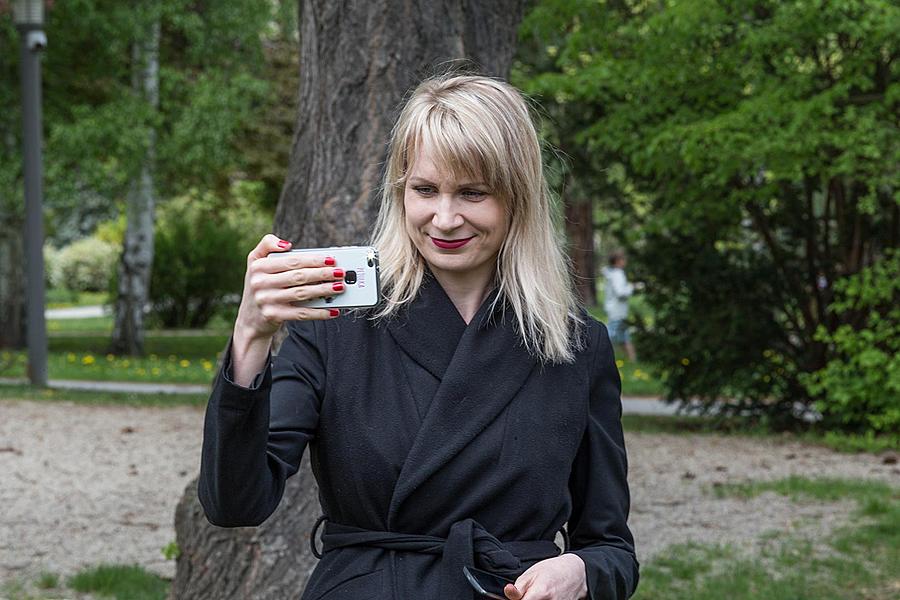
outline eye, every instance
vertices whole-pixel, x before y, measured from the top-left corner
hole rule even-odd
[[[414,186],[412,189],[417,193],[422,196],[430,196],[437,192],[433,186],[421,185],[419,186]]]
[[[466,198],[470,200],[479,200],[488,194],[485,192],[480,190],[472,189],[466,189],[462,191],[462,195]]]

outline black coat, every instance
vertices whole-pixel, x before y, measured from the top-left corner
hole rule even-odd
[[[419,296],[398,318],[379,325],[363,318],[344,317],[328,321],[290,323],[288,337],[269,368],[247,390],[229,381],[228,360],[216,379],[205,418],[199,496],[210,523],[226,527],[259,525],[274,511],[282,496],[285,479],[296,472],[307,444],[327,523],[323,539],[326,551],[309,580],[302,600],[425,600],[473,598],[460,566],[473,565],[514,578],[537,561],[560,553],[551,541],[566,522],[573,552],[585,561],[590,599],[628,599],[638,583],[638,566],[626,521],[629,507],[626,456],[621,425],[620,381],[606,327],[588,317],[587,348],[569,365],[540,365],[519,343],[509,317],[489,313],[490,295],[467,326],[437,281],[427,275]]]

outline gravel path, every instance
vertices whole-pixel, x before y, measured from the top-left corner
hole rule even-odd
[[[85,566],[102,562],[137,563],[166,577],[173,576],[174,562],[165,560],[160,549],[175,539],[173,512],[184,488],[198,471],[203,412],[195,408],[149,408],[4,401],[0,402],[0,580],[29,578],[44,570],[68,576]],[[877,456],[839,454],[823,448],[791,442],[705,435],[631,434],[628,439],[633,504],[631,522],[642,562],[670,544],[689,541],[734,543],[753,547],[762,532],[774,530],[820,534],[845,521],[850,504],[794,503],[770,493],[751,500],[717,499],[706,491],[717,482],[776,479],[790,474],[875,479],[900,484],[900,469]]]

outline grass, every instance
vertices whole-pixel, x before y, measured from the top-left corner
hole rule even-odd
[[[51,336],[48,340],[48,372],[51,379],[206,384],[210,382],[215,371],[218,354],[223,350],[229,337],[229,333],[215,332],[194,332],[190,335],[172,335],[172,332],[148,334],[145,340],[146,356],[137,358],[108,354],[109,336],[86,332],[76,336]],[[0,377],[22,377],[26,376],[27,354],[23,351],[0,351]]]
[[[107,292],[75,292],[61,288],[48,289],[45,290],[45,304],[48,309],[68,308],[84,306],[101,305],[105,304],[109,302],[109,296]]]
[[[623,428],[627,433],[674,434],[720,434],[775,438],[786,441],[797,441],[824,446],[836,451],[846,453],[900,451],[900,435],[895,434],[871,435],[859,435],[819,431],[812,429],[800,432],[775,431],[759,423],[750,424],[736,417],[725,418],[706,416],[625,414],[622,418]]]
[[[69,586],[76,591],[94,593],[119,600],[163,600],[166,596],[169,585],[167,581],[158,576],[148,572],[137,565],[130,566],[114,565],[100,565],[77,574],[69,580]]]
[[[87,333],[109,337],[113,328],[113,316],[96,317],[65,319],[47,319],[47,331],[49,337],[71,334],[76,335]]]
[[[716,487],[716,494],[745,497],[771,490],[796,500],[813,499],[820,501],[855,500],[857,505],[851,524],[831,534],[822,544],[796,537],[769,535],[761,556],[748,556],[732,546],[689,544],[675,545],[642,567],[641,582],[635,600],[817,600],[896,600],[900,595],[900,513],[900,490],[879,482],[853,480],[790,478],[769,482],[754,482]]]
[[[4,600],[57,600],[61,598],[73,598],[72,592],[90,594],[96,598],[109,598],[117,600],[165,600],[170,586],[168,581],[136,565],[99,565],[81,571],[63,583],[58,575],[50,572],[43,572],[32,580],[16,579],[0,583],[0,597]]]
[[[115,405],[160,407],[191,406],[204,407],[208,399],[208,394],[155,394],[49,389],[38,389],[25,385],[0,385],[0,401],[14,401],[18,400],[68,402],[91,405]]]

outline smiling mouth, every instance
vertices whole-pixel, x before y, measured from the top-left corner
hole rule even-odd
[[[454,240],[446,240],[429,236],[434,244],[438,247],[444,249],[454,249],[459,248],[463,246],[468,242],[476,236],[472,236],[468,238]]]

